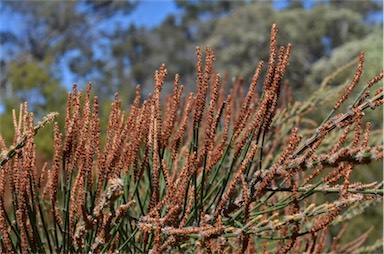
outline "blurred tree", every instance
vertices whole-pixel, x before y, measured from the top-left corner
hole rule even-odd
[[[363,81],[367,81],[382,70],[382,64],[384,60],[383,53],[383,31],[380,27],[376,27],[371,33],[364,37],[347,42],[334,49],[331,56],[324,56],[314,63],[311,69],[311,73],[306,78],[306,83],[320,83],[324,77],[330,74],[341,65],[345,64],[358,56],[361,51],[364,51],[366,60],[364,70],[361,79]],[[338,76],[333,82],[339,84],[352,77],[355,70],[353,67],[350,71]]]
[[[19,47],[18,54],[28,54],[38,61],[44,61],[47,57],[52,58],[52,64],[58,64],[65,57],[69,59],[71,70],[83,78],[94,70],[93,61],[95,57],[94,47],[100,38],[100,25],[111,25],[107,23],[118,16],[129,14],[133,9],[137,3],[129,1],[79,1],[47,1],[43,2],[19,1],[3,1],[3,8],[8,8],[8,12],[21,16],[23,24],[21,25],[22,30],[17,34],[10,30],[1,31],[1,37],[7,39],[1,43],[3,47],[11,43]]]
[[[43,69],[46,75],[57,81],[63,79],[64,71],[60,70],[63,62],[67,60],[69,69],[79,80],[84,81],[95,71],[100,71],[95,47],[101,39],[109,39],[100,36],[100,25],[106,25],[118,15],[127,14],[135,7],[136,3],[129,1],[85,1],[48,1],[42,2],[20,1],[2,1],[2,10],[19,16],[22,24],[18,27],[19,31],[11,30],[5,30],[0,31],[2,50],[6,52],[1,59],[2,64],[1,73],[1,89],[8,95],[18,94],[9,90],[17,91],[26,87],[20,87],[21,83],[12,79],[16,75],[12,75],[10,66],[22,66],[25,73],[36,71],[36,68]],[[27,85],[37,89],[32,79],[31,83]],[[37,78],[40,72],[32,74]],[[41,67],[33,67],[34,63]]]
[[[294,9],[298,8],[300,9],[304,8],[304,5],[303,0],[287,0],[287,5],[288,5],[287,9]]]
[[[151,30],[133,28],[129,31],[123,30],[117,33],[113,41],[116,49],[115,54],[111,58],[127,58],[126,62],[130,63],[128,69],[130,75],[129,82],[139,83],[146,86],[151,84],[154,70],[162,63],[166,63],[171,77],[176,73],[181,73],[182,83],[189,84],[195,82],[194,65],[194,47],[209,45],[215,50],[217,56],[215,68],[221,73],[228,72],[230,78],[240,75],[246,77],[246,81],[250,80],[254,71],[254,67],[260,59],[266,60],[269,42],[269,32],[272,23],[278,23],[280,31],[279,36],[283,43],[292,42],[293,48],[291,65],[288,71],[288,78],[290,82],[296,89],[303,86],[305,77],[310,73],[313,63],[325,55],[330,56],[333,49],[349,41],[364,37],[373,30],[373,26],[365,21],[365,15],[378,9],[377,4],[371,1],[362,2],[362,11],[358,10],[359,1],[354,3],[349,9],[347,5],[336,5],[319,1],[313,8],[308,10],[303,8],[303,1],[289,1],[287,9],[276,11],[273,7],[272,1],[243,1],[239,2],[229,1],[176,1],[181,13],[178,17],[170,16],[159,26]],[[114,71],[122,68],[116,65]]]
[[[313,63],[310,74],[306,77],[305,82],[307,89],[314,91],[316,88],[316,84],[320,84],[325,77],[333,73],[339,67],[351,61],[358,56],[361,51],[364,51],[365,55],[365,60],[364,69],[359,86],[355,89],[354,94],[358,93],[365,83],[381,71],[382,71],[384,59],[383,44],[383,29],[377,26],[372,32],[365,37],[349,41],[334,49],[331,56],[324,56],[314,63]],[[383,120],[382,108],[375,112],[371,111],[367,111],[366,121],[372,121],[373,128],[382,128]],[[337,86],[342,84],[347,80],[351,80],[355,72],[356,64],[350,68],[337,76],[332,82],[331,85]],[[311,116],[311,119],[318,119],[319,121],[325,117],[328,112],[317,111],[315,115]],[[352,103],[354,97],[352,93],[342,110],[346,110],[346,107]],[[326,108],[331,108],[333,103],[332,101],[327,103]],[[381,114],[377,113],[381,110]]]
[[[192,84],[196,81],[195,72],[195,47],[199,45],[205,47],[202,43],[209,37],[212,29],[216,22],[221,18],[227,16],[236,9],[245,4],[245,1],[175,1],[179,9],[180,15],[170,15],[162,24],[150,30],[136,27],[131,25],[129,29],[116,29],[113,35],[112,46],[111,58],[113,62],[110,66],[111,74],[105,76],[117,76],[111,73],[123,72],[118,70],[125,69],[124,76],[124,83],[135,83],[143,85],[143,89],[152,88],[153,78],[153,73],[162,63],[166,64],[168,70],[169,82],[171,82],[176,73],[181,73],[181,82],[185,84]],[[131,88],[119,86],[119,91],[123,91]],[[171,89],[172,85],[163,87],[165,89]],[[184,88],[190,90],[191,85]],[[120,82],[117,78],[116,83]]]
[[[306,10],[297,6],[280,11],[275,11],[269,3],[251,4],[240,8],[230,16],[221,19],[215,26],[207,43],[213,47],[219,57],[216,67],[221,71],[228,70],[231,77],[241,75],[250,79],[259,60],[267,60],[268,46],[269,41],[268,34],[272,23],[276,23],[279,28],[279,37],[282,44],[289,42],[293,45],[290,65],[288,69],[287,78],[293,87],[298,88],[304,86],[304,79],[310,72],[313,63],[325,55],[330,55],[333,49],[347,42],[366,36],[374,28],[364,22],[361,14],[350,9],[336,9],[329,5],[316,5],[312,9]]]
[[[365,21],[373,21],[369,19],[371,15],[376,13],[380,15],[382,15],[383,7],[383,2],[379,0],[360,0],[358,1],[329,1],[325,4],[329,4],[332,7],[339,10],[344,9],[349,9],[353,11],[361,14]]]
[[[111,58],[113,61],[111,73],[120,72],[120,76],[124,76],[124,83],[142,84],[143,89],[152,89],[154,71],[164,62],[167,66],[169,79],[170,83],[176,73],[182,74],[182,78],[185,78],[184,73],[190,74],[194,73],[194,49],[195,45],[188,40],[186,35],[176,22],[175,17],[169,16],[162,25],[149,31],[143,28],[139,28],[131,26],[129,30],[125,30],[117,29],[113,36]],[[120,87],[119,91],[128,89],[126,87]],[[114,82],[119,83],[119,79]],[[124,74],[122,70],[126,71]]]
[[[214,25],[219,19],[227,16],[236,9],[246,4],[246,1],[242,0],[238,1],[207,1],[199,0],[195,1],[191,0],[175,0],[176,3],[182,14],[180,22],[180,26],[185,32],[187,36],[187,39],[197,41],[206,38],[210,36],[211,29]]]
[[[99,42],[108,38],[101,36],[100,30],[107,29],[111,22],[118,15],[128,15],[138,3],[130,1],[98,1],[80,0],[78,1],[45,1],[41,2],[25,1],[1,1],[1,12],[6,12],[15,20],[19,22],[8,26],[2,26],[0,33],[0,44],[2,52],[0,57],[1,69],[0,81],[1,105],[5,112],[0,115],[1,131],[5,138],[9,143],[12,136],[12,119],[5,119],[12,116],[11,110],[18,107],[21,102],[28,101],[30,109],[34,112],[37,120],[50,111],[56,111],[65,112],[66,88],[60,84],[66,74],[71,71],[80,82],[85,82],[93,73],[102,71],[98,67],[103,66],[100,61],[106,62],[109,60],[97,58],[97,51],[96,47]],[[43,145],[39,146],[42,150],[49,151],[51,137],[46,137],[41,132],[39,140]],[[68,70],[62,69],[64,62],[68,63]],[[59,116],[58,121],[63,121],[63,116]]]

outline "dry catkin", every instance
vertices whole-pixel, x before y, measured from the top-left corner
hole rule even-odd
[[[359,63],[354,76],[350,84],[347,88],[344,94],[338,101],[334,107],[333,109],[335,110],[339,108],[341,105],[348,97],[354,88],[358,83],[360,79],[363,70],[364,62],[364,53],[362,52],[360,52],[359,59]]]

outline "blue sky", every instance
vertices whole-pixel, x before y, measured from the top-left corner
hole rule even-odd
[[[132,14],[130,15],[129,20],[133,22],[139,26],[145,26],[152,29],[155,25],[160,23],[166,19],[169,14],[177,14],[178,12],[177,6],[173,0],[145,0],[140,2],[138,6]],[[288,1],[284,0],[273,0],[274,6],[277,9],[285,9],[288,5]],[[305,8],[311,8],[315,4],[316,0],[306,0],[304,3]]]
[[[134,12],[130,15],[129,20],[133,22],[139,26],[145,26],[152,29],[155,25],[160,23],[165,20],[168,15],[173,14],[177,14],[178,10],[174,1],[168,0],[153,0],[151,1],[147,0],[139,3],[138,7],[136,8]]]

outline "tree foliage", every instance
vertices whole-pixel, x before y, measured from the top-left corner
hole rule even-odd
[[[310,73],[313,63],[322,57],[330,54],[333,49],[347,42],[361,38],[368,34],[373,29],[365,24],[360,14],[349,9],[338,10],[327,5],[318,5],[309,10],[295,8],[282,11],[275,11],[269,3],[264,4],[251,4],[243,7],[238,10],[231,16],[221,19],[215,27],[207,43],[217,50],[221,57],[219,65],[220,71],[225,65],[230,72],[230,76],[236,76],[240,75],[249,77],[254,72],[253,67],[267,52],[265,49],[269,43],[268,39],[265,35],[268,30],[268,24],[273,23],[284,24],[279,31],[282,36],[282,43],[291,42],[294,46],[293,50],[296,53],[292,60],[293,69],[287,74],[291,85],[296,88],[304,87],[304,78]]]
[[[20,89],[24,89],[25,84],[21,85],[19,81],[15,80],[15,74],[12,74],[14,65],[22,66],[24,72],[33,73],[34,77],[29,82],[29,86],[39,86],[38,81],[49,75],[52,79],[49,83],[65,79],[65,73],[62,69],[63,65],[82,81],[90,77],[96,72],[100,72],[100,60],[97,56],[96,45],[102,40],[108,40],[107,34],[101,34],[99,26],[106,25],[119,15],[127,15],[132,11],[136,3],[128,1],[55,1],[36,2],[28,1],[4,1],[2,11],[20,20],[18,31],[14,31],[5,29],[1,31],[2,49],[5,53],[2,60],[3,65],[1,83],[1,89],[9,94]],[[103,59],[104,63],[109,59]]]

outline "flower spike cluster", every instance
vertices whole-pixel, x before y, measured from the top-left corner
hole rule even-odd
[[[384,182],[380,179],[370,182],[356,181],[355,175],[362,167],[383,159],[382,135],[374,120],[368,121],[366,112],[383,106],[383,87],[374,88],[384,77],[383,71],[370,79],[356,96],[364,66],[364,53],[360,54],[358,59],[339,68],[325,79],[314,95],[301,102],[294,100],[289,82],[283,78],[294,50],[290,44],[277,46],[277,25],[271,27],[269,58],[259,62],[248,89],[242,77],[234,79],[231,88],[226,76],[215,72],[214,65],[215,55],[212,49],[206,48],[204,57],[201,49],[196,47],[196,91],[185,94],[180,74],[175,76],[170,94],[164,95],[168,68],[163,63],[154,74],[154,91],[147,96],[142,96],[141,86],[136,86],[136,97],[126,112],[117,92],[111,105],[105,133],[99,114],[99,98],[91,96],[91,83],[82,92],[75,84],[67,96],[64,127],[54,122],[52,131],[53,146],[52,159],[41,164],[37,159],[36,140],[45,126],[53,121],[58,113],[51,113],[36,124],[25,103],[20,107],[19,116],[13,111],[14,139],[9,147],[0,134],[0,249],[2,253],[30,252],[71,253],[168,253],[179,252],[222,253],[242,252],[247,253],[304,253],[374,251],[382,245],[382,238],[370,245],[363,245],[370,236],[371,228],[351,242],[342,245],[348,222],[382,200]],[[337,88],[329,86],[331,80],[358,62],[354,77],[340,98],[335,97]],[[317,125],[307,117],[331,91],[335,104],[330,106],[331,111],[321,124]],[[331,240],[329,236],[333,226],[342,223],[341,232]],[[354,96],[353,102],[343,111],[341,106]],[[373,165],[369,170],[377,170]]]

